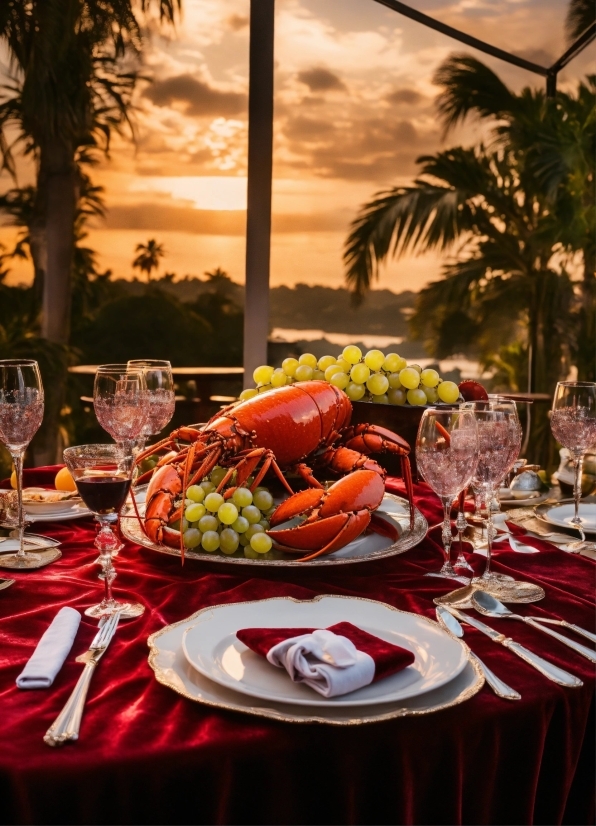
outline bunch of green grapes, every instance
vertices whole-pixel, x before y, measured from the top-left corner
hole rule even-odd
[[[265,532],[269,527],[269,520],[275,508],[272,495],[266,487],[256,487],[253,493],[248,487],[237,487],[230,499],[226,500],[216,489],[226,474],[226,469],[216,466],[209,477],[187,489],[183,517],[172,524],[172,528],[182,531],[185,548],[191,549],[199,548],[211,554],[218,550],[227,555],[234,554],[239,548],[243,548],[244,556],[251,559],[262,558],[272,549],[272,540]]]
[[[244,390],[240,396],[241,400],[250,399],[261,393],[299,381],[323,380],[343,390],[352,401],[369,401],[383,404],[420,406],[439,402],[454,403],[459,399],[459,388],[454,382],[442,380],[438,372],[432,369],[423,369],[417,364],[408,365],[406,360],[395,353],[386,354],[375,348],[363,354],[359,347],[349,344],[337,358],[327,354],[318,360],[313,354],[305,353],[299,359],[286,358],[279,369],[264,365],[257,368],[252,375],[257,387]]]

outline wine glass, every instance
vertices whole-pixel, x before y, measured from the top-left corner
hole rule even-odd
[[[140,360],[129,360],[127,366],[129,370],[142,370],[144,375],[148,398],[149,408],[148,419],[136,444],[136,449],[139,453],[143,451],[146,442],[149,437],[158,435],[169,422],[174,414],[175,402],[174,382],[170,362],[166,360],[138,359]]]
[[[453,501],[470,483],[474,474],[478,458],[478,439],[476,419],[473,412],[454,408],[448,410],[430,408],[425,411],[420,422],[416,442],[416,460],[418,469],[431,488],[440,498],[443,505],[444,515],[442,536],[445,556],[445,560],[441,570],[431,575],[460,580],[450,561],[452,539],[450,512]]]
[[[572,382],[566,381],[557,383],[554,397],[551,416],[551,429],[554,436],[561,445],[570,451],[574,470],[574,517],[569,521],[571,525],[579,530],[582,543],[586,540],[579,511],[583,460],[586,450],[596,443],[596,382]]]
[[[134,602],[121,602],[114,599],[112,592],[112,584],[116,576],[112,558],[113,553],[123,547],[121,540],[112,530],[110,516],[118,514],[127,497],[130,488],[132,475],[132,456],[126,448],[115,444],[93,444],[71,447],[64,450],[64,460],[73,477],[79,493],[86,506],[93,512],[100,526],[94,543],[100,554],[99,560],[102,570],[100,576],[104,581],[105,594],[103,600],[85,611],[86,615],[97,618],[119,612],[122,618],[132,618],[140,616],[145,610],[142,604]]]
[[[477,577],[471,581],[487,590],[492,582],[499,582],[503,579],[490,571],[493,539],[496,533],[493,526],[491,502],[495,491],[501,481],[509,471],[517,458],[521,444],[521,432],[517,415],[507,407],[502,409],[500,405],[483,406],[476,404],[474,411],[478,428],[479,456],[477,466],[472,482],[473,486],[482,491],[486,505],[487,561],[485,570],[481,577]],[[468,405],[461,406],[467,409]],[[509,577],[508,582],[513,582]]]
[[[25,552],[24,545],[25,517],[22,498],[22,475],[25,450],[41,425],[44,411],[44,394],[39,367],[35,360],[0,360],[0,439],[8,450],[13,460],[17,479],[17,495],[18,537],[19,547],[17,553],[0,555],[0,567],[15,569],[33,569],[45,566],[61,556],[61,552],[54,548],[49,548],[33,553]]]
[[[141,435],[149,417],[149,404],[143,370],[129,370],[127,364],[108,364],[98,367],[94,385],[94,409],[99,423],[121,447],[132,455],[134,443]]]

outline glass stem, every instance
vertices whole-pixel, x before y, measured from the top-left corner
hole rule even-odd
[[[448,496],[441,497],[444,511],[444,517],[442,531],[442,538],[444,547],[445,559],[445,564],[450,565],[450,560],[452,540],[451,520],[450,516],[452,503],[452,497]]]
[[[487,514],[486,522],[487,538],[487,560],[483,578],[488,578],[490,573],[490,568],[492,551],[493,535],[493,527],[491,503],[494,494],[492,489],[488,489],[486,492]]]
[[[581,524],[581,519],[579,516],[579,507],[582,494],[582,479],[583,457],[583,453],[578,454],[574,454],[572,462],[574,467],[574,514],[573,523],[577,524]]]
[[[104,598],[104,603],[111,604],[113,600],[112,588],[112,584],[117,575],[112,563],[112,549],[101,548],[101,562],[104,581],[104,587],[105,591]],[[99,515],[100,531],[105,529],[111,532],[110,522],[104,517]]]
[[[25,525],[23,503],[23,451],[19,451],[12,454],[17,482],[17,499],[18,521],[18,537],[19,545],[17,553],[17,558],[24,559],[26,555],[24,548],[24,537]]]
[[[483,498],[482,491],[479,489],[473,488],[474,496],[474,503],[475,507],[474,518],[477,521],[482,521],[482,510]]]

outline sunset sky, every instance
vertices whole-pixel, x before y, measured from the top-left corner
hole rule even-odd
[[[276,62],[272,284],[316,283],[340,287],[343,283],[342,248],[350,221],[361,204],[378,190],[412,179],[416,157],[473,134],[452,134],[442,143],[434,106],[433,72],[444,58],[463,47],[369,0],[277,0],[275,52]],[[247,134],[248,0],[183,0],[183,21],[167,37],[155,35],[145,54],[146,69],[155,81],[138,89],[137,146],[116,139],[110,159],[92,171],[93,180],[106,188],[107,222],[91,231],[88,244],[98,251],[101,268],[111,268],[115,276],[130,277],[135,245],[154,236],[168,251],[161,270],[196,275],[221,265],[236,281],[243,281]],[[565,49],[563,26],[567,4],[561,0],[412,0],[413,6],[470,33],[547,66]],[[417,289],[438,276],[440,263],[434,256],[405,260],[384,270],[379,285],[396,290]],[[494,60],[485,59],[513,88],[543,84],[542,79]],[[560,86],[571,84],[594,67],[588,49],[560,76]],[[28,278],[27,265],[14,266],[12,282]],[[0,240],[8,244],[15,231],[2,227]],[[0,184],[5,190],[11,183],[3,174]],[[19,184],[31,177],[23,167]]]

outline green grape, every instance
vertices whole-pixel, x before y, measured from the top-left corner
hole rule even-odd
[[[329,383],[334,373],[341,372],[335,360],[334,363],[328,367],[325,371],[325,380]]]
[[[327,368],[336,363],[335,357],[329,355],[325,355],[318,360],[317,366],[319,370],[325,372]]]
[[[259,522],[261,518],[261,514],[259,509],[254,505],[250,505],[242,508],[242,515],[251,525]]]
[[[362,358],[362,351],[355,345],[349,345],[344,348],[342,354],[342,358],[346,361],[351,365],[358,363]]]
[[[387,393],[389,404],[394,405],[402,405],[406,404],[407,399],[406,395],[406,391],[402,388],[390,388]]]
[[[377,349],[372,349],[367,352],[364,358],[364,363],[373,371],[377,371],[381,369],[384,363],[385,359],[385,354],[381,351]]]
[[[197,547],[201,544],[202,536],[201,532],[195,528],[190,528],[184,532],[183,537],[185,547],[191,549]]]
[[[322,381],[326,380],[325,379],[325,372],[318,369],[317,369],[313,371],[313,380]]]
[[[387,394],[384,394],[380,395],[373,395],[371,399],[372,403],[383,404],[389,404],[388,396]]]
[[[240,534],[244,533],[248,529],[250,524],[246,518],[242,516],[238,516],[234,523],[232,523],[231,528]]]
[[[438,385],[437,390],[439,398],[442,402],[451,404],[456,402],[459,397],[459,388],[454,382],[448,381],[443,381]]]
[[[433,404],[437,402],[439,397],[438,398],[438,393],[436,387],[427,387],[423,385],[420,389],[425,393],[428,403]]]
[[[395,353],[388,353],[383,363],[382,368],[385,372],[394,373],[398,372],[407,366],[407,361]]]
[[[366,391],[365,385],[352,382],[350,382],[345,389],[346,394],[351,401],[357,401],[361,400],[364,396]]]
[[[389,386],[388,378],[383,373],[373,373],[367,381],[366,385],[370,393],[375,396],[379,396],[385,394]]]
[[[417,388],[408,390],[407,395],[407,400],[410,405],[415,406],[427,405],[427,399],[426,395],[422,389]]]
[[[410,366],[401,370],[399,374],[399,379],[403,387],[407,389],[417,389],[420,382],[420,377],[418,372]]]
[[[254,505],[262,512],[269,510],[272,506],[273,502],[273,498],[271,494],[268,490],[264,489],[256,489],[253,498]]]
[[[282,368],[288,377],[294,377],[295,371],[299,364],[298,360],[294,358],[285,358],[282,363]]]
[[[349,383],[349,377],[346,373],[342,372],[337,372],[331,377],[330,384],[335,386],[342,390],[346,388]]]
[[[239,543],[239,536],[237,532],[230,528],[224,528],[220,534],[220,547],[223,553],[228,555],[233,553],[237,550]]]
[[[192,485],[186,489],[186,497],[194,502],[198,503],[203,502],[205,495],[205,490],[198,485]]]
[[[183,518],[182,520],[178,519],[170,523],[169,527],[176,531],[181,531],[184,533],[189,527],[189,523],[187,519]]]
[[[257,388],[258,394],[261,394],[267,392],[272,389],[272,385],[269,383],[270,384],[265,384],[260,386]]]
[[[352,364],[345,359],[339,356],[336,363],[337,363],[338,370],[347,374],[351,371]]]
[[[242,401],[248,400],[258,395],[258,390],[255,388],[247,388],[241,392],[239,396],[239,400]]]
[[[285,386],[287,382],[287,376],[284,370],[278,367],[274,372],[271,378],[271,384],[273,388],[281,387]]]
[[[305,353],[299,356],[299,365],[306,365],[314,369],[317,367],[317,358],[313,354],[309,353]]]
[[[205,498],[204,503],[207,510],[215,513],[219,510],[220,506],[224,503],[224,497],[220,494],[213,492],[208,494]]]
[[[250,544],[246,543],[243,551],[246,558],[252,559],[256,559],[260,556],[257,552],[253,550]],[[243,544],[242,541],[241,539],[241,544]]]
[[[417,371],[419,375],[422,373],[422,367],[419,365],[415,363],[408,366],[411,366],[409,367]]]
[[[265,531],[263,527],[260,523],[255,523],[250,525],[250,526],[244,534],[249,540],[251,539],[254,534]]]
[[[295,373],[295,377],[297,381],[308,381],[312,380],[314,371],[312,367],[308,365],[304,364],[300,364],[296,369]]]
[[[357,384],[363,384],[367,381],[370,376],[371,372],[370,368],[364,363],[358,363],[352,367],[350,373],[350,377],[351,381]]]
[[[210,475],[210,480],[216,487],[222,482],[228,471],[228,470],[219,466],[215,466]]]
[[[203,490],[205,494],[208,494],[214,491],[216,486],[209,480],[203,480],[200,484],[200,486]]]
[[[196,522],[200,520],[205,514],[206,510],[204,505],[200,503],[192,503],[185,509],[184,516],[189,522]]]
[[[267,365],[263,365],[256,368],[253,373],[253,379],[257,385],[261,385],[269,383],[272,375],[274,371],[273,367]]]
[[[387,376],[390,388],[395,389],[401,389],[402,385],[399,376],[399,372],[392,372]]]
[[[421,372],[420,377],[422,384],[426,387],[431,388],[435,388],[438,384],[440,380],[439,374],[436,370],[427,368]]]
[[[272,546],[272,539],[265,533],[256,533],[250,539],[250,545],[253,550],[260,554],[264,554],[271,550]]]
[[[237,487],[232,496],[232,500],[237,507],[241,508],[246,506],[252,504],[253,499],[253,495],[251,491],[246,487]]]
[[[226,525],[230,525],[234,523],[238,517],[238,508],[231,502],[224,502],[219,508],[217,512],[219,520]]]
[[[204,550],[211,553],[217,550],[220,546],[220,535],[215,531],[210,530],[203,533],[201,541],[201,545]]]
[[[241,533],[239,536],[239,541],[241,546],[249,546],[250,541],[249,538],[247,538],[245,533]]]
[[[203,533],[211,531],[212,532],[217,530],[219,526],[219,520],[215,516],[207,514],[199,520],[198,525],[199,530]]]

